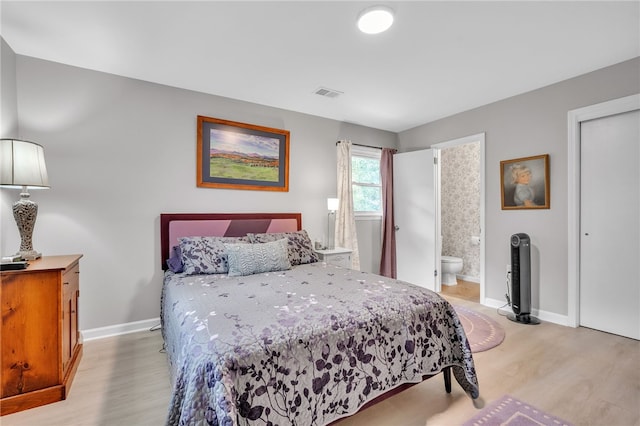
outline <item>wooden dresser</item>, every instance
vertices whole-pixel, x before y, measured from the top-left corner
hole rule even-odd
[[[0,304],[2,319],[0,326],[1,364],[0,376],[1,386],[0,416],[65,399],[82,355],[82,345],[79,340],[78,317],[79,277],[79,260],[83,255],[65,255],[61,256],[47,256],[29,262],[28,269],[16,271],[2,271],[0,277]]]

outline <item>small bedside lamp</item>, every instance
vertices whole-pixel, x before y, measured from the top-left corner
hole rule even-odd
[[[336,212],[339,207],[339,198],[327,198],[327,207],[329,211],[328,216],[328,249],[335,249],[335,218]]]
[[[38,259],[42,255],[33,249],[32,240],[32,235],[38,208],[37,204],[29,199],[29,189],[48,189],[49,185],[44,156],[44,150],[42,146],[36,143],[12,139],[0,139],[0,186],[9,188],[22,189],[19,200],[13,204],[13,212],[19,231],[21,239],[20,249],[18,253],[25,260]]]

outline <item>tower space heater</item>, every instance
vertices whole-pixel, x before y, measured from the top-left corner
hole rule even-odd
[[[512,321],[525,324],[540,324],[539,320],[530,315],[531,311],[531,268],[530,245],[530,239],[528,235],[524,233],[519,233],[511,236],[510,244],[511,254],[511,278],[510,282],[511,304],[513,312],[506,316]]]

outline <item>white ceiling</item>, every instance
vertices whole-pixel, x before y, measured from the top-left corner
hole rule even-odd
[[[361,35],[354,24],[360,10],[381,1],[339,1],[231,2],[209,1],[192,2],[140,1],[13,2],[1,1],[1,35],[16,53],[86,68],[397,132],[639,56],[640,52],[640,1],[613,2],[541,1],[467,1],[385,1],[396,13],[395,25],[383,35]],[[321,86],[345,93],[333,99],[313,94]]]

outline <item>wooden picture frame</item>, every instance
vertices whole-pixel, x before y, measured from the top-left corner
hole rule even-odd
[[[197,121],[197,187],[236,189],[247,190],[288,191],[290,131],[208,117],[198,116]]]
[[[503,210],[540,209],[550,209],[550,187],[549,154],[500,161],[501,202]]]

